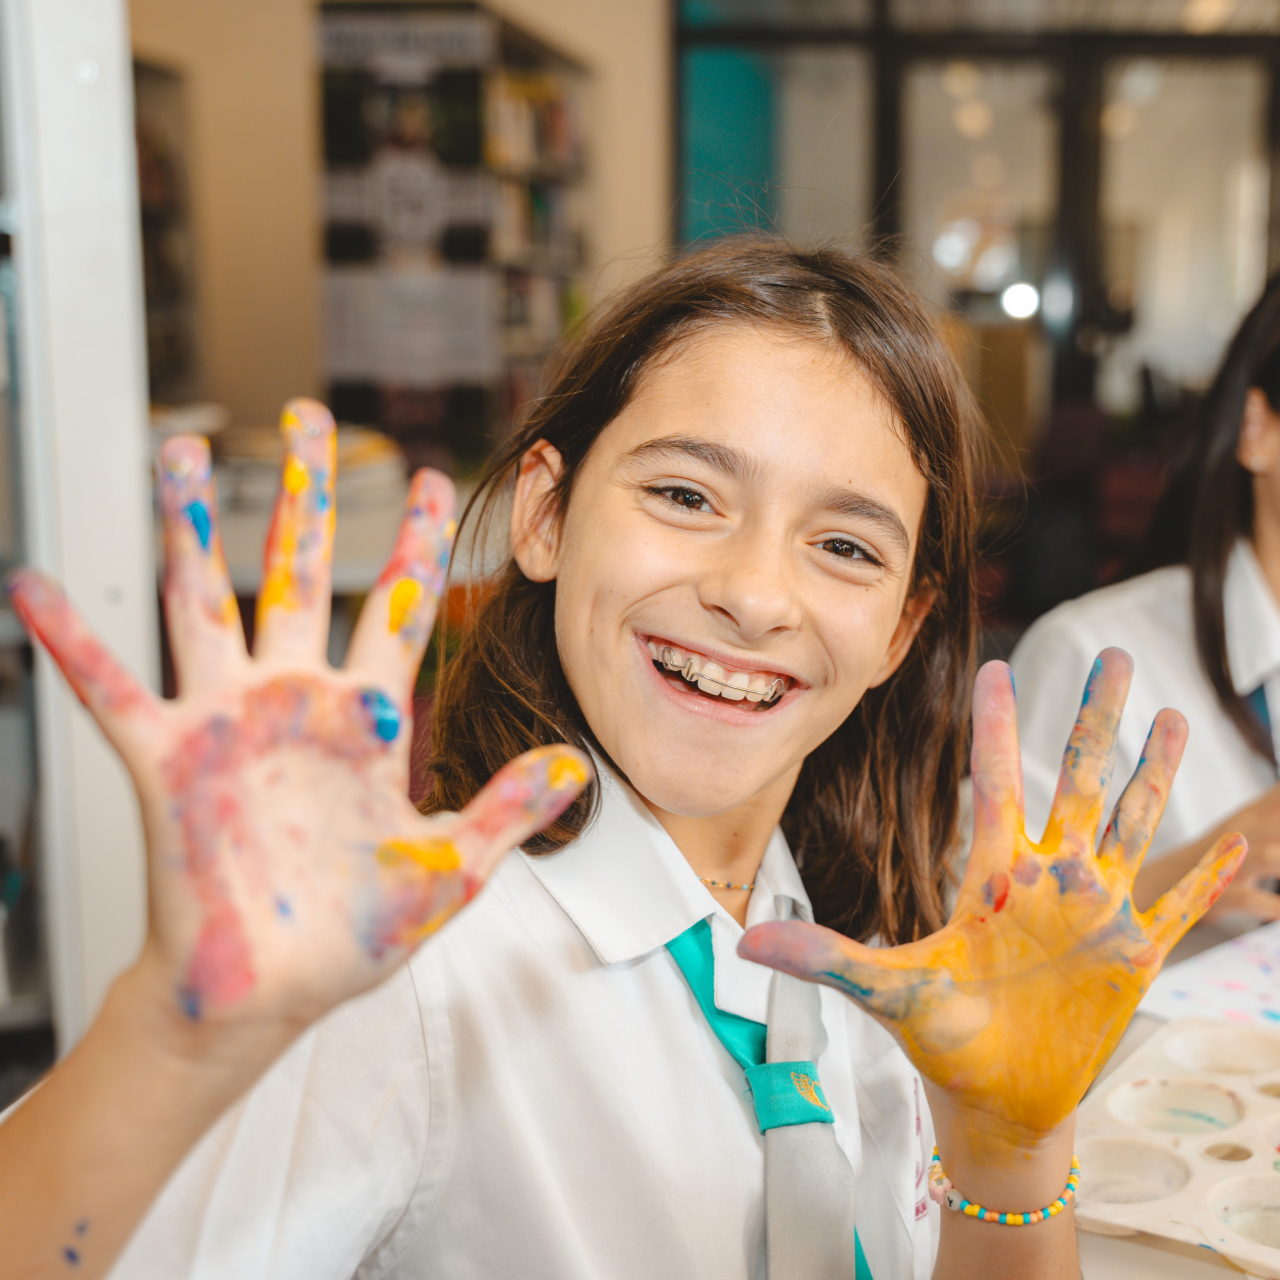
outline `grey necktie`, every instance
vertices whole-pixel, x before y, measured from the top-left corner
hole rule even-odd
[[[853,1280],[856,1274],[855,1181],[849,1162],[837,1143],[832,1124],[810,1123],[773,1127],[765,1133],[766,1242],[769,1280]],[[773,974],[768,1011],[767,1062],[818,1061],[828,1042],[821,1018],[819,989],[814,985],[781,973]]]

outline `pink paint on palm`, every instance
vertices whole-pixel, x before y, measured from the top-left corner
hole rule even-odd
[[[244,775],[253,764],[288,747],[314,752],[322,757],[340,760],[357,771],[387,752],[358,690],[339,688],[314,676],[283,676],[248,690],[238,714],[211,718],[181,741],[161,768],[182,833],[187,873],[204,910],[204,920],[181,994],[181,1002],[191,1015],[243,998],[254,986],[253,961],[223,866],[226,860],[250,873],[267,864],[267,850],[257,847],[245,810]]]
[[[154,697],[127,672],[88,628],[59,586],[35,571],[19,570],[10,575],[6,583],[15,611],[29,632],[40,641],[54,658],[78,698],[86,706],[98,708],[114,716],[146,714],[156,707]]]

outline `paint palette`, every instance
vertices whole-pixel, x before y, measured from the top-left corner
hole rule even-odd
[[[1280,1280],[1280,1032],[1192,1017],[1178,1019],[1157,1032],[1087,1097],[1080,1110],[1077,1144],[1082,1173],[1077,1198],[1077,1221],[1082,1229],[1114,1236],[1143,1232],[1214,1250],[1255,1276]]]

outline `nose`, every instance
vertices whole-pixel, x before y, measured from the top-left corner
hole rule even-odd
[[[743,641],[756,640],[772,632],[796,629],[802,615],[795,580],[795,568],[783,535],[765,528],[741,530],[717,545],[717,556],[698,580],[698,596],[703,606],[730,623]]]

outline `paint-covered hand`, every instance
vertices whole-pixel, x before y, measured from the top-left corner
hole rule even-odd
[[[380,980],[428,934],[471,899],[502,855],[549,822],[577,795],[589,777],[585,759],[565,746],[527,753],[504,768],[461,814],[425,819],[407,796],[412,685],[431,630],[455,524],[452,485],[436,472],[416,473],[393,557],[365,603],[343,670],[326,665],[334,520],[335,431],[329,412],[313,401],[294,401],[284,411],[285,454],[281,488],[267,544],[253,657],[248,654],[219,539],[208,445],[202,438],[176,437],[162,450],[160,484],[166,539],[165,607],[180,692],[176,701],[160,701],[120,666],[85,626],[57,585],[24,571],[10,579],[11,599],[30,632],[43,643],[126,764],[141,798],[149,855],[150,923],[144,958],[186,1019],[306,1022]]]
[[[1141,762],[1118,803],[1099,847],[1096,840],[1114,757],[1114,744],[1133,666],[1127,654],[1109,648],[1095,662],[1065,755],[1054,804],[1040,844],[1026,836],[1014,690],[1007,666],[989,662],[978,674],[974,696],[974,840],[953,917],[940,932],[915,943],[889,948],[868,948],[827,929],[801,923],[764,924],[746,933],[739,950],[751,959],[843,990],[894,1033],[918,1069],[956,1108],[989,1116],[1016,1143],[1048,1133],[1068,1117],[1113,1048],[1172,945],[1204,914],[1230,880],[1247,851],[1239,835],[1224,836],[1193,870],[1147,912],[1137,913],[1130,898],[1131,885],[1161,815],[1186,739],[1186,722],[1177,711],[1161,711],[1152,726]]]

